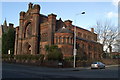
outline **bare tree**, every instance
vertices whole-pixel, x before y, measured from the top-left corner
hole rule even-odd
[[[119,34],[118,35],[117,27],[116,27],[113,25],[112,25],[110,21],[105,21],[103,24],[101,21],[97,21],[96,28],[95,26],[95,31],[98,35],[98,43],[99,41],[102,45],[103,43],[104,51],[107,52],[108,52],[108,48],[109,49],[111,53],[112,48],[111,50],[111,46],[115,43],[114,42]]]
[[[117,49],[116,51],[120,53],[120,21],[118,20],[119,21],[118,24],[118,34],[115,45]]]
[[[117,38],[114,44],[114,51],[119,52],[120,54],[120,38]]]

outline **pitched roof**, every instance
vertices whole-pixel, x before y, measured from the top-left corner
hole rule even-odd
[[[58,33],[74,33],[68,29],[64,27],[60,28],[57,32]]]
[[[76,39],[86,41],[88,42],[100,44],[99,42],[94,41],[85,39],[80,37],[76,37]]]

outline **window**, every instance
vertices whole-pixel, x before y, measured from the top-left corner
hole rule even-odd
[[[41,41],[43,41],[43,42],[48,40],[48,36],[47,33],[42,33],[41,36]]]
[[[96,53],[94,53],[94,58],[96,58]]]
[[[65,42],[69,44],[69,37],[67,37],[67,42]]]
[[[70,44],[74,43],[73,42],[73,38],[71,38],[71,43]]]
[[[86,34],[84,34],[83,37],[84,38],[86,39]]]
[[[80,47],[79,43],[76,43],[76,49],[79,49]]]
[[[66,44],[66,37],[63,37],[63,43]]]
[[[82,33],[78,32],[78,36],[81,37],[82,35]]]
[[[82,46],[83,49],[85,49],[84,43]]]
[[[30,37],[32,34],[32,30],[31,23],[28,23],[25,30],[24,37],[25,38]]]
[[[71,44],[71,40],[72,40],[70,36],[69,38],[69,44]]]
[[[64,38],[60,37],[60,44],[62,44],[62,39]]]
[[[90,39],[90,36],[88,34],[88,39]]]
[[[56,37],[56,44],[58,44],[58,37]]]
[[[90,45],[88,45],[88,49],[91,50],[92,50],[92,46]]]
[[[95,47],[94,45],[94,51],[98,50],[97,49],[96,45]]]

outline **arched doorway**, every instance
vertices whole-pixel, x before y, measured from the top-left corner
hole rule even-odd
[[[27,54],[31,54],[31,46],[27,41],[24,46],[24,53]]]
[[[31,54],[31,45],[28,45],[28,54]]]

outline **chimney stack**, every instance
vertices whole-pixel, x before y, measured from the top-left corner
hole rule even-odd
[[[71,20],[67,20],[63,22],[66,24],[64,25],[68,26],[72,25],[72,21]]]
[[[91,32],[94,33],[94,28],[91,28]]]

